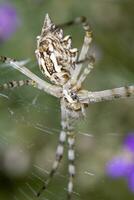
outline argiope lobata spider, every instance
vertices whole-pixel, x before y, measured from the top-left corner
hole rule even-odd
[[[61,113],[61,130],[59,138],[59,143],[57,147],[55,160],[53,163],[52,168],[48,176],[48,178],[37,194],[38,198],[44,189],[45,190],[55,173],[57,169],[62,158],[64,149],[64,145],[67,139],[68,145],[68,171],[69,175],[68,190],[68,200],[71,199],[72,194],[73,190],[73,181],[75,174],[75,164],[74,166],[75,154],[74,148],[75,140],[75,134],[74,130],[73,125],[77,118],[85,114],[85,109],[89,103],[93,103],[121,98],[129,97],[134,95],[134,86],[121,87],[108,90],[93,92],[82,89],[82,84],[93,67],[94,61],[93,56],[88,56],[89,47],[92,40],[92,32],[89,23],[85,17],[79,17],[74,20],[64,24],[57,26],[52,22],[48,14],[47,14],[45,18],[44,24],[41,33],[41,35],[37,37],[37,49],[35,52],[39,65],[41,72],[54,84],[51,84],[41,79],[25,67],[22,62],[18,62],[10,58],[0,56],[0,60],[18,70],[25,75],[31,79],[23,81],[11,81],[0,86],[0,90],[26,85],[30,85],[42,90],[60,99]],[[80,53],[78,53],[78,49],[72,47],[72,43],[70,35],[64,36],[63,33],[62,27],[68,26],[74,24],[81,24],[85,32],[84,42]],[[83,62],[87,62],[87,67],[83,67]]]

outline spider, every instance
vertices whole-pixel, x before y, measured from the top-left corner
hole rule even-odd
[[[111,100],[133,96],[134,94],[134,85],[111,89],[112,90],[96,91],[94,92],[85,90],[82,88],[82,84],[93,67],[94,63],[94,57],[88,55],[90,44],[92,40],[92,31],[88,21],[85,17],[78,17],[75,19],[64,24],[57,26],[53,23],[48,14],[46,14],[43,27],[40,36],[37,36],[37,49],[35,52],[41,72],[49,79],[51,83],[41,79],[36,75],[34,74],[24,66],[24,62],[19,62],[13,59],[4,56],[0,56],[0,61],[18,70],[25,75],[31,79],[26,80],[14,81],[0,85],[0,89],[6,89],[13,88],[25,85],[30,85],[42,90],[51,95],[56,97],[60,99],[61,117],[61,129],[59,137],[59,142],[57,146],[56,155],[47,179],[43,185],[37,193],[37,197],[39,197],[43,191],[47,188],[55,173],[56,172],[64,153],[64,145],[67,139],[68,147],[68,175],[69,177],[67,191],[67,199],[70,200],[72,197],[73,187],[73,183],[75,175],[75,152],[74,147],[75,143],[75,139],[74,122],[81,116],[85,116],[85,110],[88,104],[93,103],[104,101]],[[81,50],[79,53],[77,48],[72,48],[72,41],[70,35],[64,36],[63,33],[62,27],[73,25],[74,24],[82,24],[83,29],[85,33],[83,45]],[[87,67],[84,67],[83,63],[87,63]]]

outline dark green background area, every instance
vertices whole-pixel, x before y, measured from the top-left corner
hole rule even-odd
[[[85,15],[89,20],[93,30],[94,38],[91,52],[95,53],[96,57],[96,63],[93,70],[84,83],[84,88],[93,91],[108,89],[116,87],[134,84],[134,0],[28,0],[9,0],[16,8],[20,21],[20,26],[10,40],[6,41],[0,45],[0,55],[5,55],[20,60],[30,59],[27,67],[41,77],[44,78],[39,70],[34,52],[36,48],[36,36],[40,34],[45,14],[49,13],[53,21],[58,24],[65,22],[78,16]],[[60,109],[58,100],[34,88],[28,88],[24,87],[8,91],[1,92],[9,97],[9,99],[0,96],[0,200],[32,200],[37,199],[33,194],[29,185],[36,191],[37,191],[42,183],[40,179],[46,180],[47,174],[45,170],[49,171],[54,157],[57,142],[60,129]],[[87,118],[80,120],[76,127],[76,166],[75,193],[72,199],[85,200],[125,200],[127,199],[132,200],[134,196],[129,190],[126,181],[122,179],[118,180],[114,180],[106,176],[106,163],[113,157],[122,153],[122,146],[123,138],[130,132],[134,132],[134,114],[133,110],[134,102],[133,98],[107,102],[90,105],[87,109]],[[67,151],[65,156],[57,174],[46,192],[41,195],[40,199],[58,200],[65,199],[66,195],[66,188],[68,179],[67,174]],[[8,67],[0,66],[0,84],[12,80],[26,79],[26,77],[18,72]],[[83,41],[84,34],[80,26],[75,26],[64,29],[66,34],[71,34],[73,39],[73,46],[80,49]],[[13,169],[19,169],[28,159],[29,163],[24,173],[13,172]],[[8,155],[8,163],[4,163]]]

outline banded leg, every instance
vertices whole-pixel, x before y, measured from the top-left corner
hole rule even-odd
[[[79,17],[77,17],[73,20],[71,20],[62,24],[58,24],[57,26],[63,28],[69,26],[80,24],[82,24],[84,30],[90,29],[85,27],[90,25],[89,24],[87,21],[86,17],[82,16]]]
[[[87,76],[91,71],[93,69],[93,65],[95,61],[95,58],[92,56],[90,56],[90,57],[86,59],[87,64],[88,63],[86,67],[84,69],[77,82],[77,83],[76,87],[79,88],[81,88],[82,83],[83,83]]]
[[[60,27],[64,27],[77,24],[82,24],[82,26],[85,32],[84,42],[79,56],[78,61],[79,62],[80,60],[84,60],[86,58],[89,48],[89,46],[92,40],[92,31],[89,23],[85,17],[81,16],[82,17],[78,17],[73,20],[63,24],[57,25]],[[73,73],[73,75],[71,79],[71,84],[75,84],[80,73],[82,67],[82,63],[78,65],[76,63],[76,67]]]
[[[90,92],[92,91],[81,90],[78,94],[78,98],[80,102],[85,104],[85,103],[87,104],[100,102],[105,101],[109,101],[118,99],[122,98],[126,98],[134,96],[134,85],[130,86],[128,86],[117,88],[110,89],[108,90],[100,91]]]
[[[68,141],[68,162],[69,160],[68,167],[69,178],[68,187],[68,200],[70,200],[72,195],[73,189],[73,184],[74,186],[73,182],[75,174],[75,167],[74,163],[75,157],[74,147],[75,141],[75,136],[73,131],[71,131],[67,133]]]
[[[59,139],[59,143],[57,147],[56,153],[56,157],[54,162],[53,163],[52,168],[49,174],[47,179],[42,187],[37,194],[37,196],[38,198],[41,194],[47,187],[57,170],[58,167],[63,156],[64,150],[64,144],[66,140],[66,131],[68,126],[67,124],[66,109],[63,103],[62,104],[62,99],[61,102],[61,123],[62,131],[60,133]]]
[[[15,69],[16,69],[21,72],[21,73],[25,75],[32,80],[38,85],[38,89],[44,90],[47,93],[59,98],[60,96],[61,98],[61,88],[53,85],[40,78],[28,69],[23,65],[22,66],[22,62],[15,61],[14,59],[3,56],[0,56],[0,62],[7,64]]]
[[[81,23],[85,32],[84,42],[79,56],[78,61],[85,59],[87,56],[87,55],[91,41],[92,41],[92,31],[90,27],[89,23],[85,17],[79,17],[77,18],[73,21],[66,23],[68,25],[75,24],[77,24]],[[82,68],[82,63],[78,65],[76,63],[76,67],[71,78],[71,84],[75,84],[77,81],[77,80]]]
[[[8,89],[13,89],[19,87],[25,86],[29,86],[38,87],[34,81],[30,79],[26,79],[28,80],[16,80],[18,81],[14,80],[13,80],[3,84],[0,84],[0,91]]]

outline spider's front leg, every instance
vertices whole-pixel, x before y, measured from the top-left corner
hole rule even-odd
[[[45,190],[52,179],[57,170],[58,167],[63,156],[64,150],[64,146],[66,139],[66,133],[68,128],[67,115],[66,109],[63,99],[61,99],[61,125],[62,129],[60,133],[58,146],[57,147],[55,161],[53,163],[52,168],[49,174],[47,179],[44,184],[41,188],[37,194],[37,197],[39,197],[44,190]]]

